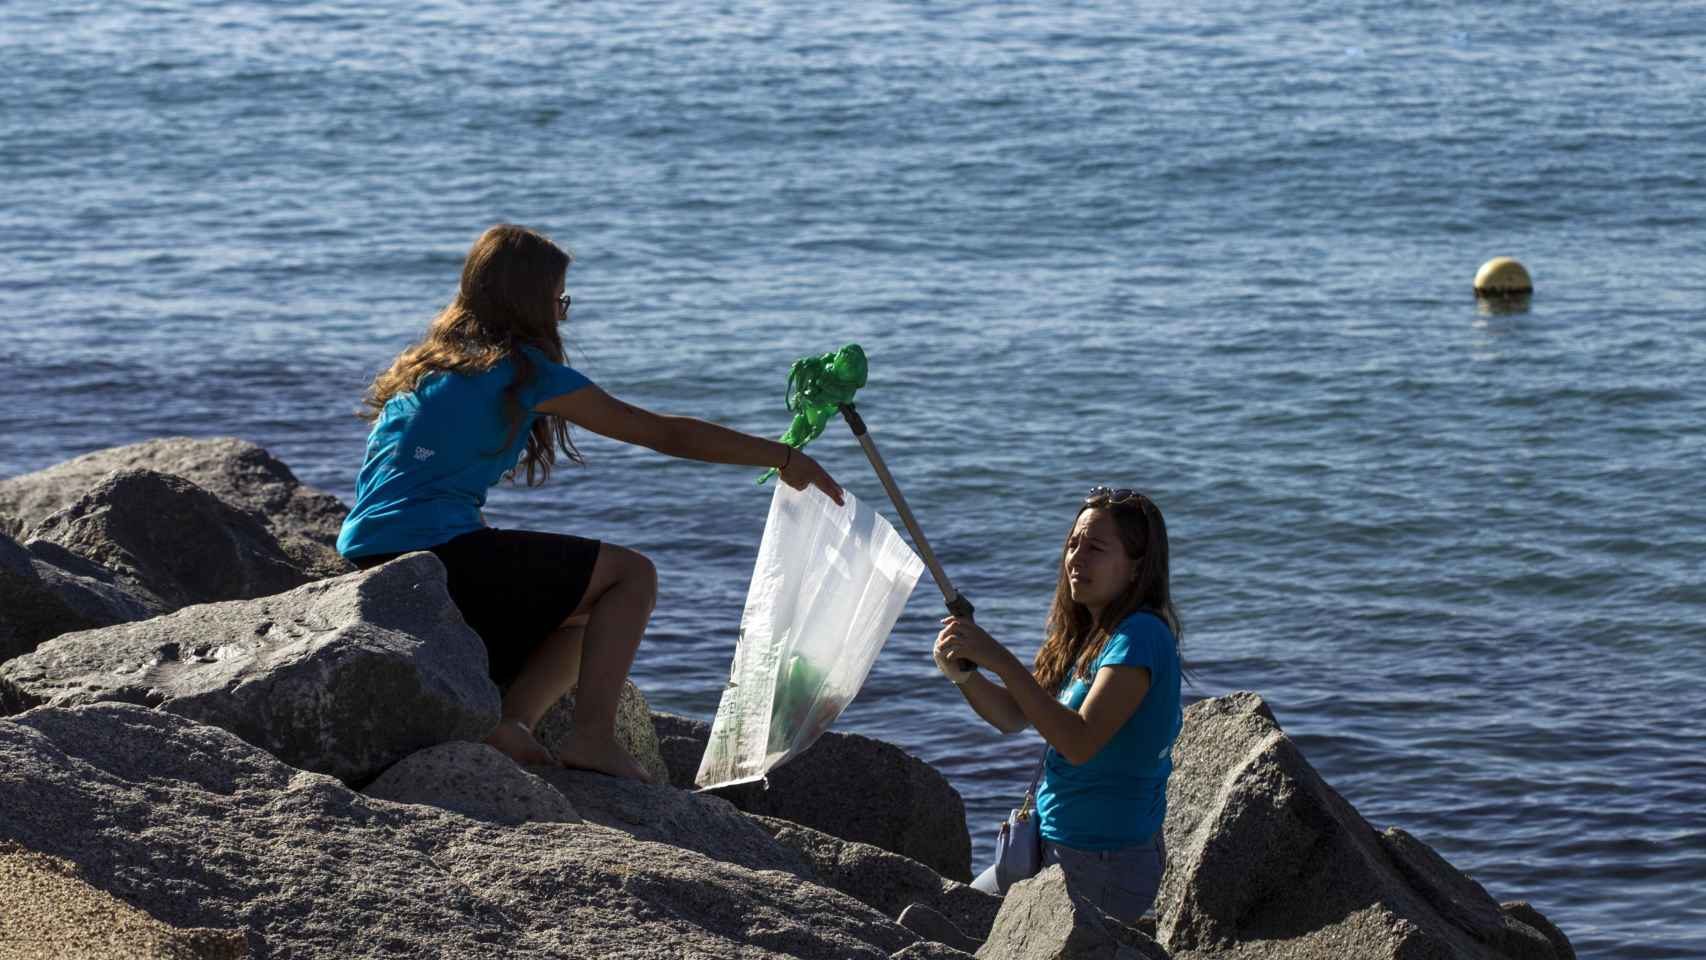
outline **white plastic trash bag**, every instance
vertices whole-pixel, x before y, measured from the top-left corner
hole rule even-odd
[[[770,770],[808,748],[830,726],[859,691],[922,572],[923,563],[886,520],[847,492],[840,507],[814,486],[799,491],[777,483],[749,589],[728,684],[722,696],[695,783],[708,788],[762,779]]]

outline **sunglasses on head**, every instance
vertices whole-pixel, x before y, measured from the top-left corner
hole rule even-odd
[[[1096,485],[1091,488],[1084,499],[1084,505],[1099,501],[1104,501],[1109,505],[1117,505],[1123,503],[1136,501],[1141,505],[1147,498],[1140,492],[1127,488],[1110,488],[1106,486]]]

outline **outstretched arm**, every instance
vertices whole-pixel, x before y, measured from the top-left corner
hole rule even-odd
[[[1142,667],[1112,666],[1100,668],[1081,707],[1075,711],[1058,701],[1038,684],[1033,676],[1013,654],[972,621],[949,617],[936,645],[939,652],[947,658],[968,659],[999,677],[1003,686],[981,681],[1012,704],[1024,720],[1035,726],[1046,741],[1072,764],[1082,764],[1093,758],[1136,711],[1149,690],[1150,670]],[[1013,731],[988,715],[973,701],[973,708],[1005,733]],[[961,687],[962,691],[979,680],[974,678]],[[995,700],[991,693],[980,694],[987,700]],[[1004,721],[1012,717],[1002,712]]]
[[[780,468],[781,479],[797,490],[809,484],[817,486],[839,504],[843,502],[840,485],[811,457],[782,443],[693,418],[657,414],[621,401],[595,385],[587,385],[570,393],[547,399],[535,411],[555,415],[606,437],[655,450],[666,455],[706,462]]]

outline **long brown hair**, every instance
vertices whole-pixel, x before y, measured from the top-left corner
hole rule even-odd
[[[368,420],[376,420],[390,398],[416,390],[426,374],[444,372],[472,375],[487,372],[506,357],[515,365],[516,379],[504,390],[504,414],[511,432],[495,453],[508,448],[528,414],[519,401],[523,389],[537,374],[533,363],[520,347],[533,346],[554,362],[563,363],[565,355],[553,298],[557,281],[563,277],[573,257],[537,231],[511,224],[498,224],[484,231],[466,256],[457,295],[432,321],[423,340],[404,351],[369,387],[360,416]],[[529,487],[548,479],[558,447],[573,463],[583,462],[561,417],[541,416],[530,427],[523,459]]]
[[[1056,694],[1069,674],[1087,680],[1089,667],[1101,653],[1113,630],[1133,612],[1148,611],[1162,618],[1179,643],[1183,629],[1170,594],[1168,542],[1164,519],[1158,507],[1147,497],[1138,493],[1115,502],[1112,494],[1100,493],[1083,502],[1068,533],[1068,543],[1080,517],[1088,510],[1103,510],[1113,518],[1121,544],[1137,570],[1133,581],[1104,608],[1100,621],[1093,621],[1088,607],[1072,600],[1066,562],[1067,546],[1063,543],[1056,590],[1045,629],[1045,640],[1036,657],[1033,674],[1043,689]]]

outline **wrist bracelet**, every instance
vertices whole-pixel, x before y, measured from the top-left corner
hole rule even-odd
[[[785,445],[786,453],[784,464],[781,465],[778,469],[779,472],[787,469],[791,462],[791,457],[793,449],[792,445]]]

